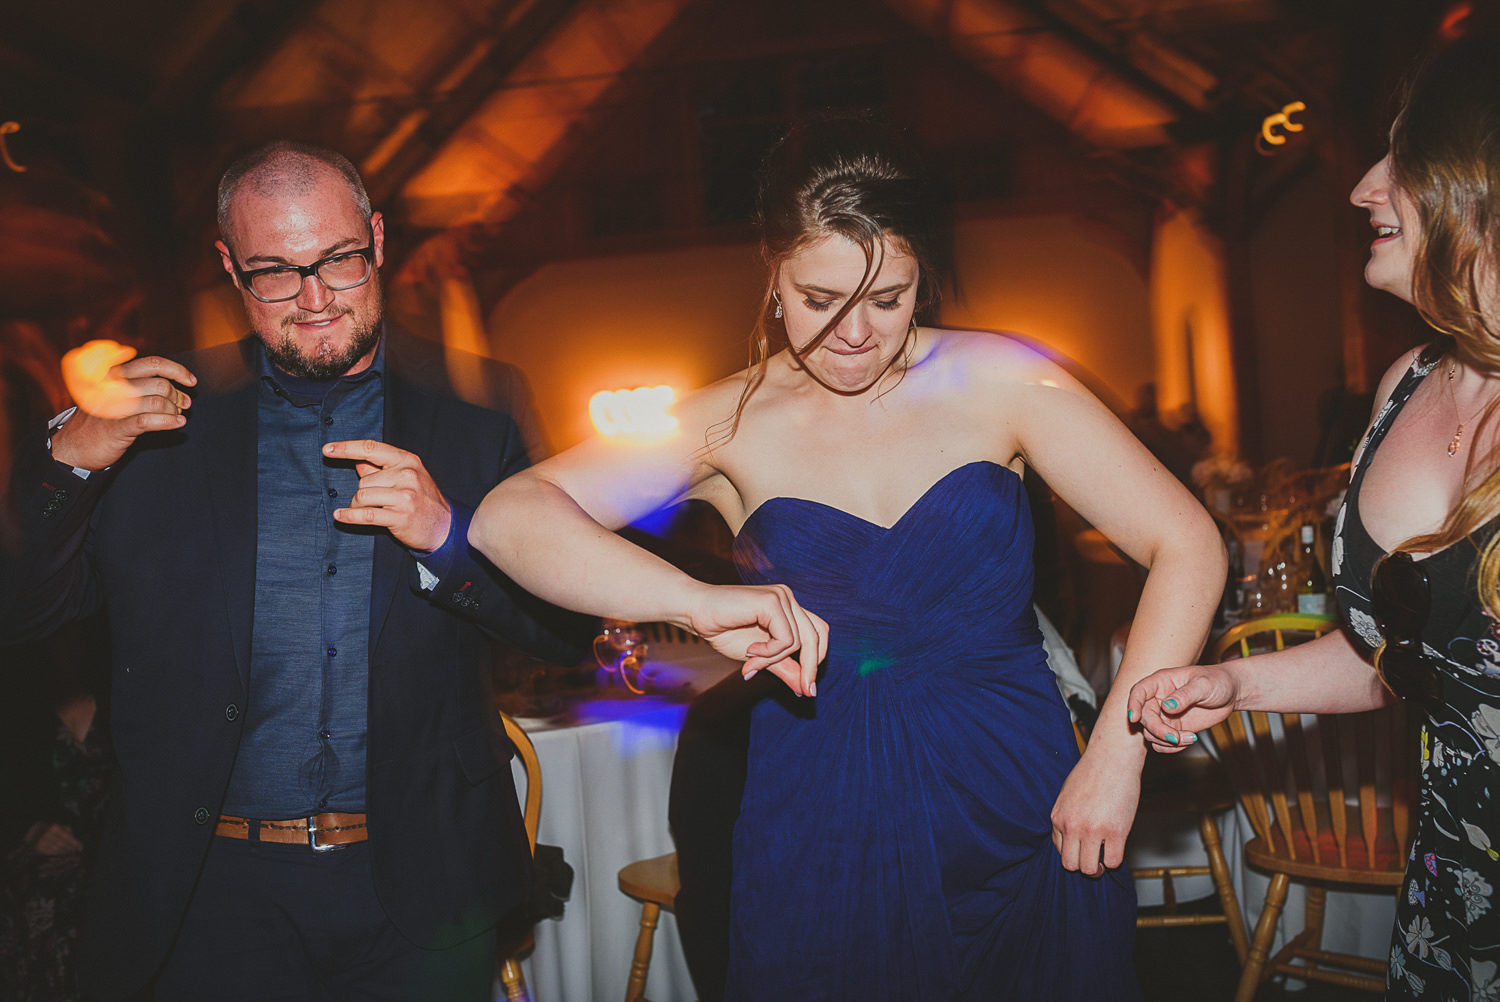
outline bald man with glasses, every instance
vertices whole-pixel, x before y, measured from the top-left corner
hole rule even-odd
[[[486,684],[495,634],[551,662],[576,663],[592,625],[527,597],[466,544],[471,511],[494,484],[528,465],[529,406],[516,371],[476,357],[488,398],[462,401],[448,384],[443,348],[403,334],[383,319],[380,276],[385,228],[348,160],[320,147],[280,141],[245,155],[220,182],[218,254],[242,296],[253,331],[239,342],[172,358],[132,358],[111,373],[129,401],[124,413],[65,412],[12,485],[24,515],[25,553],[5,563],[0,626],[8,640],[37,636],[103,606],[113,628],[113,731],[121,764],[80,950],[82,987],[92,998],[123,999],[149,986],[157,1000],[489,999],[496,920],[530,889],[531,863],[508,764],[511,753]]]

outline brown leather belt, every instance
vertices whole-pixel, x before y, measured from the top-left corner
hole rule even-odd
[[[309,818],[269,821],[248,819],[227,815],[221,815],[214,830],[216,835],[245,840],[251,839],[251,827],[255,825],[259,841],[266,842],[307,845],[315,850],[325,850],[368,840],[367,818],[365,813],[344,813],[324,812]]]

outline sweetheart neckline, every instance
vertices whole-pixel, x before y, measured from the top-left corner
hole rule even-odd
[[[746,528],[765,508],[776,502],[799,502],[835,512],[884,532],[891,532],[904,521],[944,484],[961,472],[977,466],[994,467],[1020,479],[1019,475],[1008,467],[990,460],[974,460],[953,469],[944,474],[923,491],[891,525],[886,526],[830,504],[812,499],[782,495],[774,496],[765,500],[748,515],[742,524],[736,538],[743,534]]]

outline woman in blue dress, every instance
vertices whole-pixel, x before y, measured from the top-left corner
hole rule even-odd
[[[1432,342],[1392,364],[1379,387],[1374,418],[1355,461],[1332,552],[1332,570],[1345,628],[1300,646],[1223,666],[1176,668],[1156,673],[1136,686],[1128,703],[1160,750],[1173,751],[1235,709],[1289,712],[1355,712],[1380,706],[1400,695],[1422,719],[1420,788],[1414,844],[1398,899],[1387,977],[1387,998],[1500,1000],[1499,819],[1496,796],[1500,791],[1500,540],[1494,517],[1500,507],[1499,435],[1493,416],[1500,393],[1500,69],[1494,58],[1496,34],[1478,29],[1435,56],[1414,76],[1390,135],[1390,152],[1355,185],[1350,201],[1368,212],[1375,235],[1365,269],[1367,283],[1415,304],[1438,333]]]
[[[628,620],[672,622],[701,636],[753,673],[770,670],[787,689],[753,709],[748,777],[734,843],[733,921],[728,998],[1135,1000],[1133,888],[1120,863],[1136,806],[1145,746],[1113,696],[1081,760],[1042,646],[1031,602],[1032,530],[1020,473],[1030,465],[1074,508],[1149,571],[1117,692],[1153,667],[1195,657],[1206,636],[1226,570],[1221,542],[1210,517],[1095,398],[1059,366],[1012,337],[917,326],[915,312],[935,303],[939,282],[935,211],[913,156],[897,132],[862,118],[823,119],[792,130],[764,166],[758,210],[768,274],[755,366],[680,401],[670,435],[588,442],[500,485],[478,509],[469,541],[531,592],[577,610]],[[709,501],[731,526],[743,586],[706,586],[629,544],[612,531],[688,497]]]

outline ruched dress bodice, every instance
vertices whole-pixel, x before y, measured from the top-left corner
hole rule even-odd
[[[766,699],[753,710],[749,772],[735,843],[731,997],[794,999],[1138,999],[1130,958],[1134,926],[1134,889],[1118,870],[1094,879],[1063,870],[1050,836],[1050,811],[1078,755],[1068,715],[1044,652],[1031,600],[1033,530],[1021,479],[1006,467],[977,461],[943,476],[889,529],[814,501],[772,498],[752,513],[735,542],[735,559],[746,582],[787,584],[802,605],[829,621],[831,645],[815,698]]]

